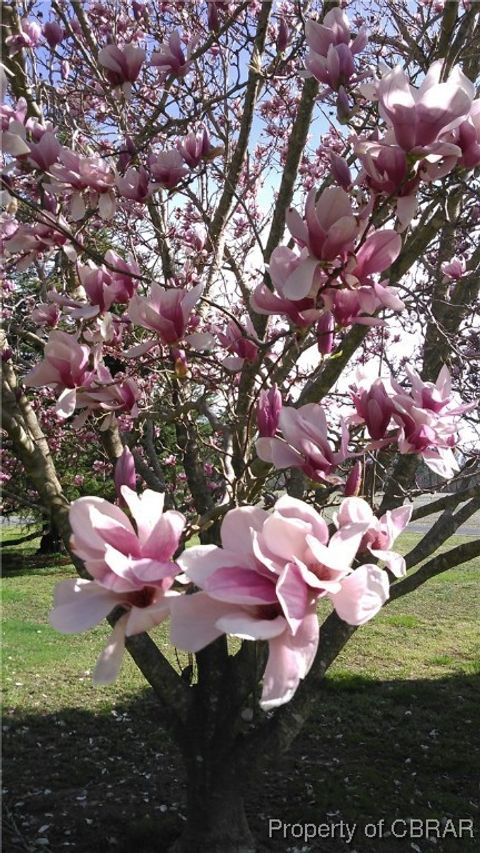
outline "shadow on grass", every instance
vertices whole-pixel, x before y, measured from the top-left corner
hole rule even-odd
[[[440,851],[479,850],[478,789],[479,758],[478,719],[479,676],[454,676],[433,681],[421,680],[380,682],[346,674],[328,677],[319,700],[318,711],[287,756],[276,757],[258,781],[252,783],[246,797],[251,826],[262,851],[356,851],[362,853],[401,851]],[[5,810],[7,822],[7,850],[36,849],[27,845],[39,841],[43,850],[106,851],[153,853],[165,852],[182,827],[185,785],[179,755],[161,729],[154,694],[147,688],[135,701],[96,713],[70,708],[53,715],[4,715]],[[476,820],[476,838],[447,836],[433,839],[387,835],[393,821],[412,819],[449,821]],[[346,822],[358,825],[351,845],[336,831],[335,836],[306,843],[285,831],[268,838],[269,818],[289,824]],[[365,838],[364,826],[385,819],[384,838]]]
[[[40,570],[45,570],[44,574],[49,570],[71,565],[71,559],[65,554],[56,553],[50,554],[42,554],[30,553],[15,549],[15,550],[8,548],[8,542],[1,548],[2,575],[9,578],[31,574]]]

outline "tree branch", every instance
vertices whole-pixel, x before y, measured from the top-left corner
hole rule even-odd
[[[480,556],[480,538],[478,538],[456,547],[442,554],[435,557],[412,574],[391,586],[389,602],[397,599],[408,593],[412,592],[431,578],[446,571]]]

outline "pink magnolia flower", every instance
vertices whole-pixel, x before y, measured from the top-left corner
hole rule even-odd
[[[329,355],[334,346],[335,319],[330,311],[325,311],[320,317],[317,323],[316,330],[317,344],[319,352],[324,355]]]
[[[192,39],[189,43],[185,53],[182,47],[182,42],[178,31],[174,30],[170,35],[167,43],[162,43],[159,48],[152,54],[151,65],[159,68],[165,77],[173,73],[177,77],[184,77],[187,73],[190,66],[189,57],[193,52],[198,42],[198,38]]]
[[[383,439],[390,423],[394,408],[393,402],[387,392],[381,379],[376,379],[368,388],[360,386],[359,390],[355,386],[352,390],[352,398],[356,408],[358,418],[351,422],[359,423],[364,422],[368,430],[370,436],[375,440]]]
[[[110,249],[105,253],[105,262],[111,276],[111,282],[110,287],[115,293],[115,301],[119,303],[127,303],[134,293],[138,285],[141,273],[138,264],[131,258],[126,260]]]
[[[0,119],[2,132],[7,130],[11,122],[15,122],[17,125],[24,126],[28,111],[28,105],[26,99],[20,96],[13,107],[6,103],[0,104]]]
[[[280,411],[278,425],[285,440],[275,437],[260,437],[256,442],[256,448],[259,458],[272,464],[277,468],[298,467],[312,480],[322,482],[338,483],[342,481],[332,473],[336,467],[347,458],[349,434],[343,421],[339,451],[334,451],[328,437],[328,428],[325,413],[320,404],[307,404],[297,409],[285,405]]]
[[[116,461],[114,469],[114,478],[117,500],[120,506],[126,507],[127,505],[121,493],[121,487],[126,486],[134,492],[136,489],[136,474],[134,458],[128,446],[125,446],[121,455]]]
[[[374,283],[370,286],[362,286],[352,290],[333,288],[327,288],[322,294],[323,301],[326,309],[332,313],[337,324],[343,328],[353,324],[370,325],[385,325],[385,321],[373,316],[377,310],[383,307],[398,311],[404,307],[404,303],[397,297],[395,289],[385,287],[381,284]]]
[[[370,275],[383,272],[390,267],[399,255],[402,245],[402,239],[398,233],[390,229],[384,229],[370,234],[355,253],[353,265],[348,267],[348,281],[351,286],[352,282],[350,276],[355,277],[360,284],[370,283]]]
[[[91,261],[87,261],[85,265],[77,264],[77,270],[80,281],[84,289],[90,304],[97,306],[102,311],[108,310],[115,300],[115,293],[110,289],[111,276],[104,266],[98,267]]]
[[[93,375],[87,388],[77,393],[76,405],[80,408],[86,408],[87,410],[80,423],[87,418],[89,413],[96,410],[113,413],[127,412],[134,418],[138,416],[138,402],[141,396],[140,388],[134,379],[130,377],[125,378],[123,374],[117,373],[114,379],[108,369],[101,363]],[[113,417],[106,420],[102,425],[103,430],[115,422]]]
[[[263,389],[259,395],[256,416],[258,429],[260,437],[274,437],[278,427],[280,413],[282,408],[282,397],[280,392],[275,384],[269,390]]]
[[[113,172],[106,162],[97,156],[85,157],[63,146],[60,153],[60,162],[51,168],[51,174],[56,180],[79,190],[90,188],[98,192],[109,191],[115,181]]]
[[[155,154],[151,154],[148,159],[148,165],[153,179],[155,183],[166,189],[173,189],[179,182],[183,178],[190,173],[185,164],[183,157],[177,149],[171,149]]]
[[[353,183],[352,176],[348,165],[345,159],[337,154],[333,151],[328,151],[333,176],[340,187],[347,191],[350,189]]]
[[[359,554],[368,552],[383,562],[396,577],[403,577],[406,573],[406,566],[404,558],[396,552],[391,550],[394,541],[403,531],[409,523],[413,509],[413,505],[405,505],[388,511],[378,519],[374,516],[373,511],[366,501],[357,497],[348,497],[342,503],[338,513],[334,514],[334,521],[338,529],[346,528],[350,525],[366,524],[367,528],[363,534],[359,547]]]
[[[90,202],[97,204],[100,216],[107,219],[113,215],[114,209],[114,202],[113,189],[115,178],[114,172],[106,162],[97,156],[85,157],[62,146],[58,157],[59,161],[50,168],[50,173],[54,179],[51,189],[53,193],[61,193],[70,188],[74,190],[70,203],[72,219],[79,220],[85,215],[86,207],[83,191],[89,189],[94,193],[94,197],[90,196]]]
[[[144,2],[143,0],[132,0],[132,10],[136,21],[140,21],[143,19],[145,23],[148,23],[148,16],[149,18],[148,10],[148,2]]]
[[[253,341],[257,339],[253,325],[248,317],[246,323],[246,333],[250,337],[246,337],[243,329],[240,324],[232,320],[227,325],[224,331],[217,331],[217,337],[220,342],[231,354],[222,360],[222,364],[228,369],[236,372],[242,369],[245,361],[255,361],[258,353],[258,345]]]
[[[219,11],[229,12],[230,3],[229,0],[207,0],[207,20],[209,29],[215,32],[219,29],[220,23]]]
[[[148,297],[144,297],[137,294],[130,300],[127,313],[132,322],[158,333],[163,343],[172,344],[177,342],[184,337],[191,313],[203,290],[203,285],[197,285],[189,291],[181,288],[172,288],[167,290],[154,282]]]
[[[24,48],[29,49],[37,47],[41,40],[41,27],[34,21],[23,18],[20,22],[20,31],[6,38],[5,43],[8,44],[10,57],[14,55]]]
[[[50,48],[53,50],[63,41],[65,34],[63,27],[56,21],[47,21],[43,27],[43,34]]]
[[[326,14],[321,24],[313,20],[307,20],[305,29],[307,45],[310,49],[305,62],[307,70],[320,82],[335,90],[348,84],[355,75],[355,55],[363,50],[367,42],[367,36],[365,31],[361,30],[354,40],[350,39],[350,25],[347,17],[341,8],[335,7]]]
[[[178,561],[187,578],[200,588],[201,592],[179,597],[172,601],[171,641],[185,650],[198,651],[224,633],[244,639],[269,641],[269,656],[263,679],[261,706],[266,710],[288,702],[311,667],[317,650],[319,634],[316,603],[321,596],[329,598],[340,617],[351,624],[360,625],[372,618],[388,597],[389,584],[387,574],[373,565],[365,565],[355,570],[350,569],[368,524],[348,525],[329,538],[327,524],[311,506],[286,495],[276,502],[272,514],[253,506],[230,510],[223,520],[221,531],[222,547],[208,545],[194,547],[183,552]]]
[[[448,279],[457,280],[465,275],[466,271],[466,262],[464,257],[455,256],[449,261],[441,264],[441,270]]]
[[[178,142],[178,149],[185,163],[191,168],[196,168],[203,160],[207,159],[212,149],[208,132],[207,127],[203,127],[196,133],[192,131],[186,135],[183,139]]]
[[[473,101],[469,116],[452,132],[451,139],[461,150],[461,156],[459,160],[459,164],[468,169],[473,169],[480,165],[480,98]]]
[[[415,214],[417,204],[416,197],[416,190],[420,181],[420,174],[411,169],[405,152],[400,146],[387,144],[376,140],[359,139],[355,144],[355,151],[363,166],[363,170],[360,174],[360,180],[376,193],[388,196],[395,196],[397,216],[402,227],[406,228]]]
[[[70,579],[57,584],[54,608],[50,615],[51,625],[64,634],[87,630],[102,621],[115,607],[120,606],[127,611],[118,621],[97,663],[93,679],[98,683],[107,683],[115,679],[121,666],[126,637],[147,631],[164,620],[169,614],[170,601],[178,594],[169,591],[179,567],[172,560],[185,524],[185,516],[175,511],[163,512],[164,495],[148,490],[139,496],[124,484],[120,490],[135,522],[136,528],[121,509],[100,498],[86,497],[74,501],[70,510],[70,521],[73,532],[72,547],[75,554],[82,559],[93,580]]]
[[[101,49],[98,54],[98,59],[103,68],[106,77],[113,87],[121,87],[126,96],[130,94],[133,84],[139,76],[140,70],[146,56],[145,50],[132,44],[127,44],[121,47],[113,44],[109,44]]]
[[[433,146],[441,136],[459,126],[469,113],[475,93],[474,85],[462,72],[459,66],[454,66],[445,82],[440,82],[443,66],[443,60],[437,60],[430,67],[421,85],[418,90],[412,87],[401,67],[397,66],[380,80],[378,87],[379,109],[382,116],[392,129],[398,145],[406,151],[429,148],[430,153],[435,154]]]
[[[344,489],[344,493],[345,497],[358,496],[361,489],[362,482],[363,468],[362,464],[358,459],[353,466],[350,473],[347,478]]]
[[[28,224],[20,224],[12,233],[12,229],[9,225],[7,238],[4,243],[4,250],[7,255],[22,254],[22,260],[17,262],[17,270],[26,269],[28,265],[34,261],[37,256],[47,254],[54,249],[61,247],[68,249],[68,239],[63,232],[68,229],[68,224],[63,217],[55,217],[47,211],[42,211],[42,223]]]
[[[461,414],[474,408],[475,403],[463,404],[459,406],[454,403],[453,398],[450,372],[445,364],[439,372],[436,382],[423,381],[417,373],[407,366],[406,371],[411,383],[410,397],[414,405],[423,408],[428,409],[438,414],[455,415]],[[404,391],[398,384],[394,382],[399,402],[403,402]]]
[[[61,147],[53,131],[45,131],[37,143],[30,143],[29,160],[38,168],[46,172],[57,160],[61,151]]]
[[[283,53],[286,49],[289,43],[290,38],[290,34],[288,24],[283,16],[279,16],[278,22],[278,26],[276,38],[276,48],[279,53]]]
[[[285,246],[279,246],[272,253],[269,266],[269,273],[276,291],[276,294],[264,284],[258,285],[253,292],[250,302],[252,307],[257,313],[265,315],[278,314],[287,316],[293,324],[302,328],[308,327],[319,318],[322,312],[315,307],[315,297],[322,278],[322,274],[317,260],[310,258],[306,250],[299,254]],[[297,291],[303,292],[308,288],[308,295],[301,299]]]
[[[39,303],[35,309],[31,313],[31,318],[34,323],[39,326],[47,326],[54,327],[56,326],[61,315],[61,310],[58,305],[49,303]]]
[[[105,255],[105,262],[107,266],[97,266],[90,260],[85,265],[77,264],[77,270],[79,278],[90,304],[98,307],[101,312],[108,311],[113,303],[127,303],[134,293],[137,286],[140,273],[138,265],[133,261],[126,261],[112,250],[108,250]],[[70,307],[81,306],[80,303],[70,300]],[[71,316],[82,316],[77,314]]]
[[[124,177],[117,176],[116,181],[116,185],[121,195],[126,198],[142,203],[149,197],[152,191],[152,187],[149,183],[148,173],[144,167],[140,167],[138,170],[133,167],[129,167],[126,171]]]
[[[45,348],[43,360],[30,371],[24,379],[25,385],[36,387],[51,386],[62,392],[56,404],[55,408],[58,415],[65,418],[72,414],[76,404],[76,389],[90,383],[94,371],[89,366],[91,352],[88,347],[79,343],[76,337],[59,330],[50,332]]]
[[[308,249],[309,255],[321,261],[331,262],[337,259],[345,260],[349,251],[353,249],[354,241],[359,231],[359,226],[353,212],[348,194],[341,187],[327,187],[316,201],[316,192],[313,188],[308,194],[305,207],[305,221],[294,208],[287,212],[286,219],[290,232],[299,245]],[[309,283],[307,278],[304,287],[297,289],[296,298],[301,299],[309,294],[311,279]],[[289,288],[285,295],[290,298],[295,298]]]
[[[425,382],[413,371],[407,368],[407,373],[411,381],[411,390],[409,394],[400,385],[392,380],[393,392],[392,400],[395,408],[393,418],[400,428],[397,439],[399,452],[403,454],[420,454],[426,465],[441,476],[447,478],[451,477],[460,469],[453,453],[457,438],[458,424],[458,416],[476,407],[477,401],[466,404],[458,405],[454,402],[451,389],[451,380],[448,368],[443,366],[435,383]]]

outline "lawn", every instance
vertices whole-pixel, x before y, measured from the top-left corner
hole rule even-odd
[[[480,849],[480,822],[478,814],[479,718],[479,560],[439,576],[410,595],[387,606],[374,621],[357,632],[328,674],[315,717],[287,757],[272,757],[269,768],[247,796],[251,825],[264,850],[389,853],[393,851],[464,851]],[[73,573],[63,559],[51,560],[47,566],[33,556],[35,540],[6,557],[3,583],[4,623],[4,790],[9,850],[54,851],[70,848],[81,853],[96,851],[163,851],[181,825],[184,781],[178,756],[159,726],[154,696],[129,659],[115,686],[93,688],[90,674],[109,629],[105,624],[83,635],[59,636],[46,621],[55,583]],[[429,817],[443,821],[476,820],[476,839],[465,837],[395,839],[388,831],[393,821]],[[268,818],[291,823],[349,822],[358,826],[351,844],[339,837],[305,843],[290,837],[268,838]],[[385,819],[384,838],[365,838],[364,826]],[[399,548],[406,554],[419,539],[413,534],[403,536]],[[166,630],[155,631],[157,642],[168,651]],[[185,666],[186,656],[171,659],[177,666]],[[465,540],[453,537],[448,548]]]

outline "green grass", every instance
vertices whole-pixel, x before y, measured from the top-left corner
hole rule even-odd
[[[285,821],[318,823],[324,820],[374,821],[384,817],[478,817],[475,780],[479,763],[478,720],[480,563],[478,559],[436,577],[410,595],[388,604],[372,622],[358,630],[330,669],[313,719],[286,759],[273,756],[267,772],[252,790],[248,801],[252,827],[266,850],[293,850],[296,842],[268,842],[266,818],[281,816]],[[110,630],[106,624],[80,635],[60,635],[47,624],[55,583],[74,574],[70,566],[54,561],[44,567],[32,558],[37,542],[27,543],[6,560],[3,584],[5,770],[7,815],[12,815],[11,838],[37,838],[40,827],[54,850],[75,839],[74,851],[89,853],[94,849],[158,851],[180,824],[184,783],[177,753],[160,730],[157,703],[142,676],[127,656],[117,683],[102,688],[92,686],[90,674]],[[402,853],[411,849],[409,841],[373,842],[358,836],[353,846],[357,853]],[[161,625],[153,635],[177,670],[187,665],[187,655],[176,655],[167,643],[167,629]],[[479,848],[453,840],[418,844],[421,851],[453,852]],[[421,538],[412,533],[401,537],[399,550],[406,554]],[[319,850],[334,853],[349,849],[340,842],[326,841]],[[161,816],[163,837],[159,848],[157,819]],[[469,539],[453,536],[447,549]],[[327,614],[331,607],[323,601],[319,615]],[[127,816],[132,808],[135,816],[135,830]]]
[[[32,707],[68,706],[78,701],[78,691],[87,692],[86,700],[96,706],[105,706],[116,698],[134,694],[145,684],[143,677],[126,655],[120,679],[111,687],[92,688],[88,677],[111,629],[105,623],[84,634],[61,635],[48,625],[48,616],[56,583],[75,574],[72,567],[64,565],[24,568],[22,563],[29,560],[37,547],[37,540],[23,545],[22,560],[9,557],[6,575],[2,581],[5,702],[7,707],[26,710]],[[433,578],[413,593],[389,604],[373,621],[357,632],[330,670],[330,678],[344,672],[369,678],[426,678],[478,671],[479,650],[478,617],[480,610],[479,560],[474,560]],[[175,668],[186,666],[186,655],[174,651],[168,645],[168,627],[160,626],[152,634]],[[399,541],[399,550],[405,554],[419,541],[419,535],[405,533]],[[29,687],[31,676],[46,687],[42,703],[33,697]],[[467,541],[468,537],[453,536],[446,547],[450,548]],[[330,604],[322,602],[318,613],[328,615]],[[9,530],[4,539],[18,535],[18,530]]]

